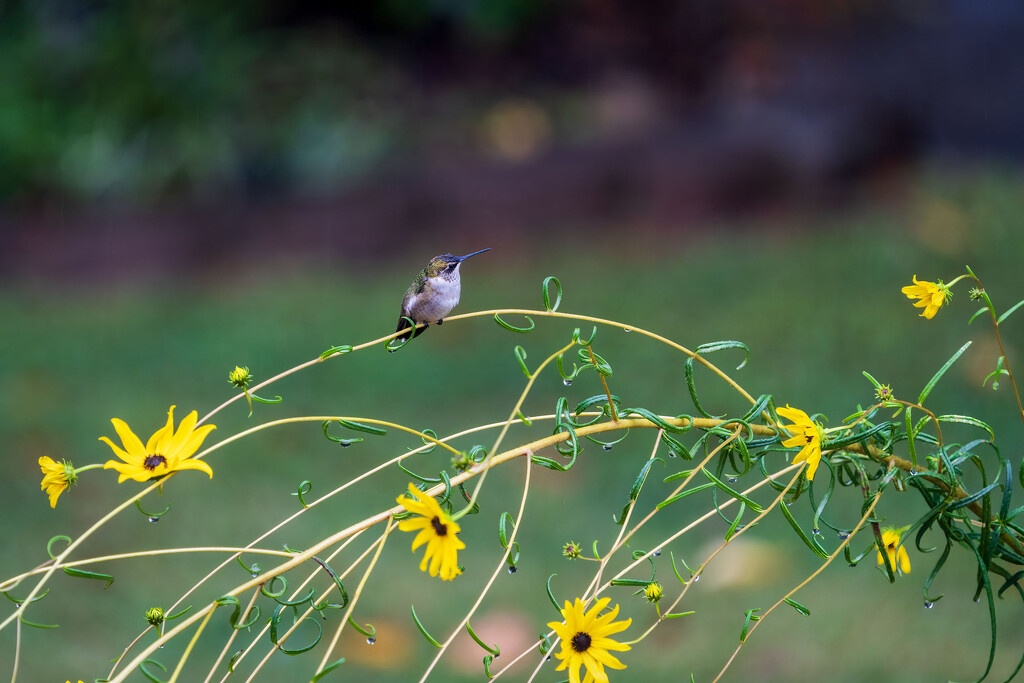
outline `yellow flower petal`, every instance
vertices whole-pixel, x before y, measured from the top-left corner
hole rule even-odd
[[[419,569],[433,576],[438,576],[443,580],[450,580],[461,573],[457,560],[457,552],[467,546],[456,537],[460,530],[459,524],[443,511],[435,499],[418,490],[410,482],[408,490],[413,499],[400,495],[396,500],[403,508],[417,516],[399,522],[399,530],[418,532],[412,543],[412,552],[425,543],[426,547]]]
[[[129,479],[141,482],[166,475],[175,471],[188,469],[202,471],[212,478],[212,467],[203,461],[191,458],[204,439],[215,426],[208,424],[196,430],[197,414],[194,410],[184,419],[175,433],[173,422],[174,405],[169,408],[167,423],[152,435],[145,446],[123,421],[113,418],[112,422],[125,447],[121,449],[105,436],[99,438],[109,445],[121,462],[112,459],[104,464],[104,469],[114,469],[119,472],[119,484]]]
[[[134,460],[141,462],[146,456],[147,450],[143,445],[141,441],[128,426],[125,422],[117,418],[113,418],[111,421],[116,431],[122,442],[125,451],[127,451],[129,457],[123,459],[130,462]],[[113,445],[108,438],[107,442]]]

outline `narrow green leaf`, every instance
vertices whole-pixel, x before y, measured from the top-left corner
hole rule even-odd
[[[997,319],[997,324],[1001,324],[1005,320],[1013,313],[1023,305],[1024,305],[1024,300],[1022,300],[1016,304],[1009,309],[1004,313]]]
[[[347,660],[345,658],[341,658],[327,665],[319,672],[312,677],[310,683],[316,683],[326,675],[336,669]]]
[[[922,406],[925,400],[935,386],[946,372],[958,359],[967,349],[973,343],[969,340],[957,351],[953,355],[926,384],[919,397],[917,403]]]
[[[701,468],[701,472],[707,478],[717,487],[728,495],[745,504],[753,511],[759,514],[764,511],[764,508],[754,501],[730,487],[713,475],[705,468]]]
[[[496,313],[493,317],[495,322],[500,326],[509,331],[519,333],[527,333],[533,330],[535,326],[534,321],[528,316],[523,316],[528,323],[530,327],[517,327],[505,321]]]

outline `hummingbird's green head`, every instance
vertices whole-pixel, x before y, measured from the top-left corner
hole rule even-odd
[[[424,272],[427,278],[439,277],[443,277],[447,279],[454,279],[457,275],[459,266],[462,262],[470,257],[484,252],[490,250],[488,248],[462,256],[456,256],[450,253],[443,254],[433,257],[426,267]]]

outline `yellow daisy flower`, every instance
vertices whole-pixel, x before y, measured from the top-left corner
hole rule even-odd
[[[410,512],[419,516],[400,521],[398,528],[402,531],[420,531],[412,543],[412,552],[424,543],[428,544],[422,561],[419,567],[421,571],[429,571],[430,576],[439,576],[443,580],[450,580],[462,573],[457,564],[457,552],[467,546],[456,537],[461,527],[445,513],[435,499],[418,490],[410,482],[408,491],[416,500],[412,500],[403,495],[397,498],[397,502]]]
[[[59,496],[73,484],[77,482],[77,475],[73,466],[68,461],[57,462],[47,456],[39,457],[38,463],[44,476],[41,483],[41,490],[45,491],[49,497],[51,508],[55,508]]]
[[[619,609],[618,604],[607,614],[596,616],[610,603],[610,598],[602,598],[586,613],[582,601],[577,597],[572,605],[566,600],[562,612],[564,623],[552,622],[547,625],[555,631],[561,642],[561,650],[555,655],[561,662],[556,671],[568,668],[571,683],[581,683],[579,669],[582,665],[587,670],[582,683],[607,682],[608,676],[603,667],[622,669],[627,668],[609,650],[624,651],[631,649],[629,645],[619,643],[608,637],[629,627],[631,619],[614,622]]]
[[[197,412],[193,411],[183,419],[176,432],[173,427],[173,411],[175,406],[170,406],[166,425],[155,433],[144,447],[141,441],[122,420],[114,417],[111,421],[123,444],[123,450],[105,436],[99,438],[108,444],[122,461],[111,460],[104,463],[104,469],[115,468],[120,474],[118,483],[131,479],[142,482],[183,469],[196,469],[207,473],[212,479],[212,468],[203,461],[190,458],[199,448],[209,432],[215,429],[215,425],[204,425],[196,430]]]
[[[915,274],[913,278],[914,285],[904,286],[901,291],[909,298],[918,300],[913,306],[925,309],[920,315],[929,319],[933,318],[941,306],[951,298],[952,293],[949,285],[944,284],[941,280],[937,283],[926,281],[918,281]]]
[[[807,462],[807,468],[806,475],[808,480],[812,480],[820,462],[822,455],[821,447],[822,429],[819,424],[811,420],[805,412],[799,409],[790,408],[788,404],[785,408],[780,408],[776,411],[780,417],[790,420],[795,424],[781,426],[795,435],[781,443],[784,447],[802,446],[801,450],[794,460],[794,463]]]
[[[885,550],[888,557],[890,566],[897,570],[901,574],[908,574],[911,570],[911,566],[908,554],[906,550],[900,542],[900,531],[890,527],[882,530],[882,541],[885,546]],[[881,552],[878,552],[877,561],[879,565],[884,565],[885,561]]]

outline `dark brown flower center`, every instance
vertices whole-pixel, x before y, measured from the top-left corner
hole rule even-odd
[[[573,636],[571,640],[571,646],[574,651],[581,654],[585,652],[590,648],[592,641],[590,635],[584,632],[579,632]]]
[[[155,471],[155,469],[161,465],[166,465],[166,458],[162,455],[155,454],[147,456],[143,464],[144,468],[150,471]]]
[[[431,524],[433,529],[438,537],[443,537],[447,535],[447,525],[442,522],[438,516],[434,516],[431,520]]]

